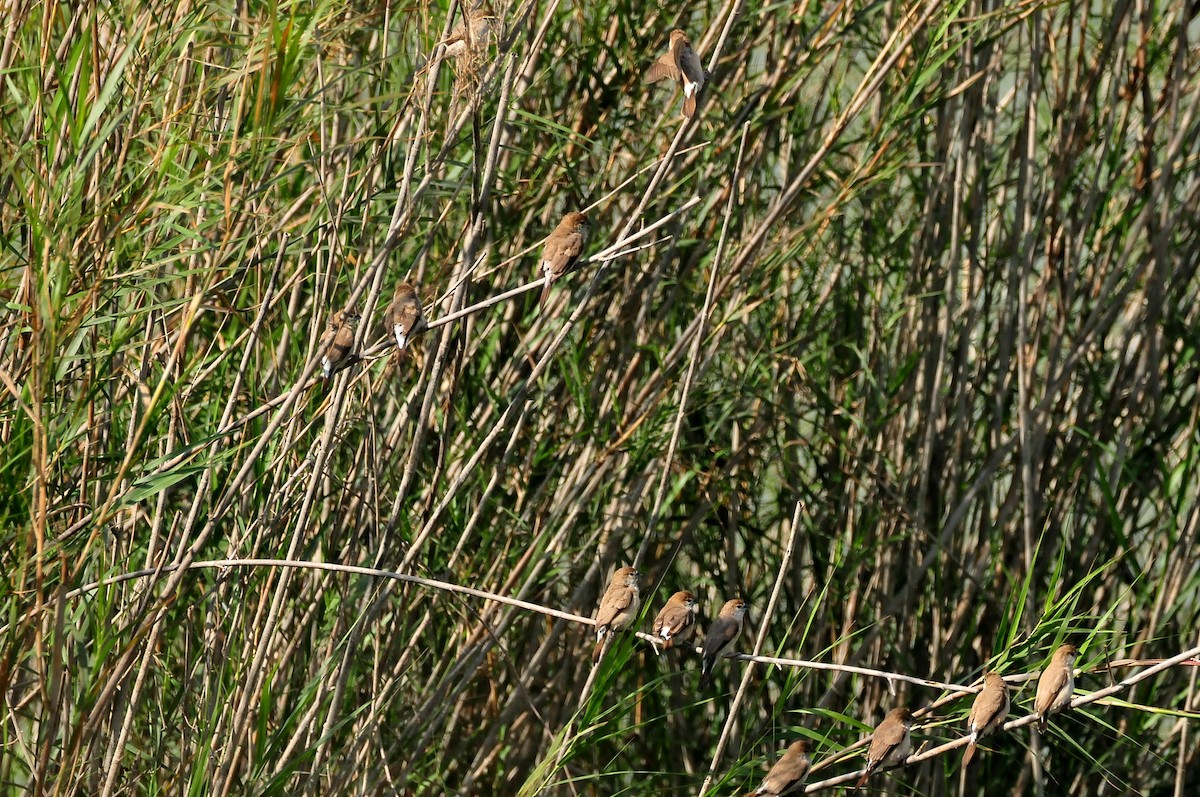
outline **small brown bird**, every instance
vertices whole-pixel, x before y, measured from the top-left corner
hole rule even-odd
[[[442,55],[446,58],[455,58],[469,51],[477,51],[486,46],[498,20],[495,14],[482,6],[473,10],[453,28],[447,38],[441,42],[446,45]]]
[[[545,281],[539,304],[543,306],[548,298],[553,282],[567,273],[573,268],[583,251],[585,245],[590,222],[585,213],[571,212],[566,214],[545,242],[540,262],[540,266]]]
[[[684,93],[683,115],[690,119],[695,115],[698,95],[706,80],[705,72],[699,56],[695,53],[685,32],[679,29],[671,31],[669,50],[648,69],[644,77],[646,82],[653,83],[667,78],[678,81]]]
[[[603,650],[605,641],[610,632],[624,630],[636,617],[640,603],[639,586],[640,573],[634,568],[627,566],[618,569],[613,575],[601,599],[596,618],[596,643],[593,654],[593,662],[597,662]]]
[[[702,656],[701,687],[706,686],[711,679],[711,674],[718,659],[733,652],[733,645],[742,632],[744,620],[748,607],[742,599],[738,598],[727,601],[722,607],[717,618],[713,622],[709,629],[704,642]]]
[[[791,744],[765,777],[758,788],[746,797],[780,797],[784,795],[800,793],[811,765],[808,755],[809,745],[807,741],[801,740]]]
[[[1079,654],[1078,648],[1069,644],[1063,644],[1055,651],[1049,664],[1039,676],[1036,689],[1035,710],[1039,720],[1039,728],[1043,733],[1047,730],[1048,720],[1050,716],[1063,710],[1069,705],[1074,691],[1073,665]]]
[[[1008,688],[1002,677],[997,673],[988,671],[985,675],[983,688],[976,696],[969,714],[967,724],[969,735],[969,741],[962,762],[964,768],[968,766],[976,750],[976,743],[978,739],[992,732],[1003,724],[1009,712],[1010,704]]]
[[[912,713],[906,708],[897,708],[890,711],[875,729],[867,756],[867,765],[855,788],[861,788],[870,776],[879,770],[898,766],[911,754],[912,746],[910,730],[914,721]]]
[[[400,282],[397,286],[392,300],[384,314],[384,323],[388,330],[394,335],[398,348],[403,351],[413,336],[424,328],[425,322],[418,294],[414,286],[407,282]]]
[[[325,332],[322,337],[321,343],[323,351],[321,362],[323,376],[327,381],[332,374],[346,364],[353,347],[356,328],[360,317],[357,311],[348,309],[333,314],[330,318]]]
[[[657,640],[662,640],[662,650],[669,650],[676,641],[683,641],[692,633],[694,626],[694,613],[697,606],[695,596],[689,591],[678,591],[672,595],[653,621],[652,634],[655,639],[651,641],[657,655],[659,651]]]

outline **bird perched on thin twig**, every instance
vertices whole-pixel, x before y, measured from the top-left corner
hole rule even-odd
[[[984,686],[976,696],[969,714],[967,724],[969,735],[969,742],[963,757],[962,766],[967,767],[975,753],[977,740],[997,729],[1005,720],[1009,712],[1010,704],[1008,687],[1001,676],[994,672],[987,672],[984,678]]]
[[[327,381],[334,372],[354,361],[350,357],[354,342],[356,328],[360,317],[357,311],[349,308],[331,315],[321,341],[322,355],[321,363],[323,376]]]
[[[652,627],[653,644],[656,654],[659,652],[658,641],[662,642],[662,650],[670,649],[675,642],[686,640],[693,630],[696,601],[695,597],[690,591],[678,591],[672,595],[656,617]]]
[[[678,81],[684,93],[683,115],[690,119],[695,115],[699,93],[705,83],[706,77],[701,60],[693,49],[685,32],[679,29],[671,31],[668,52],[659,58],[646,72],[644,78],[646,82],[653,83],[667,78]]]
[[[640,573],[634,568],[627,566],[618,569],[613,575],[601,599],[596,618],[596,643],[593,653],[593,662],[597,662],[603,651],[606,639],[613,631],[625,630],[636,617],[640,605],[639,586]]]
[[[586,242],[590,221],[584,213],[572,212],[566,214],[545,242],[540,261],[540,268],[544,276],[544,286],[538,306],[544,306],[550,292],[552,283],[569,272],[575,265],[583,251]]]
[[[1044,733],[1047,729],[1049,716],[1063,710],[1069,705],[1074,691],[1073,665],[1080,653],[1074,645],[1065,644],[1057,648],[1052,657],[1051,661],[1039,676],[1036,688],[1035,711],[1038,717],[1040,730]]]
[[[413,336],[425,328],[425,320],[417,291],[414,286],[407,282],[400,282],[396,288],[391,302],[384,313],[384,323],[390,333],[394,336],[399,350],[403,351]]]
[[[441,43],[445,45],[442,58],[455,58],[469,51],[476,51],[486,46],[498,22],[498,18],[493,12],[481,6],[468,13],[464,20],[460,20]]]
[[[906,708],[895,708],[888,712],[873,733],[865,770],[857,783],[855,788],[861,788],[872,774],[881,769],[885,769],[900,765],[911,753],[912,746],[910,730],[914,720],[912,713]]]
[[[736,598],[726,602],[708,630],[703,647],[700,684],[702,688],[710,682],[712,671],[718,659],[733,652],[733,645],[741,634],[748,606],[742,599]]]
[[[759,787],[746,797],[780,797],[801,792],[811,765],[808,755],[809,745],[806,740],[799,740],[790,745],[764,778]]]

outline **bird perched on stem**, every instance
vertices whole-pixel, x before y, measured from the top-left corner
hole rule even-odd
[[[553,283],[572,269],[581,255],[586,242],[590,221],[584,213],[571,212],[566,214],[545,242],[540,261],[540,267],[544,277],[544,285],[539,303],[539,307],[544,307]]]
[[[613,575],[601,599],[596,618],[596,643],[593,653],[593,663],[598,662],[607,638],[614,631],[624,630],[636,617],[640,603],[639,586],[640,574],[635,568],[627,566],[618,569]]]
[[[704,642],[702,656],[702,666],[700,682],[701,687],[707,686],[711,679],[711,673],[718,659],[733,652],[733,646],[743,630],[744,620],[748,607],[742,599],[736,598],[725,602],[709,629]]]
[[[460,20],[441,43],[445,45],[443,58],[454,58],[470,51],[476,51],[487,45],[488,40],[495,28],[499,18],[493,13],[481,5],[467,14],[464,20]]]
[[[799,740],[790,745],[764,778],[759,787],[746,797],[782,797],[786,795],[800,793],[811,765],[808,755],[809,745],[806,740]]]
[[[333,314],[330,318],[321,342],[323,352],[321,362],[323,377],[327,380],[338,370],[353,361],[350,357],[354,342],[356,328],[360,317],[357,311],[348,309]]]
[[[1010,704],[1008,688],[1002,677],[997,672],[985,673],[984,686],[976,696],[969,714],[967,724],[969,740],[962,762],[963,768],[967,767],[975,753],[977,740],[992,732],[1003,724],[1009,712]]]
[[[693,49],[685,32],[679,29],[671,31],[668,52],[659,58],[646,72],[644,78],[649,84],[668,78],[679,82],[684,94],[683,115],[690,119],[695,115],[698,95],[706,80],[705,72],[699,57]]]
[[[1051,661],[1039,676],[1036,689],[1035,712],[1038,717],[1040,730],[1045,733],[1050,715],[1063,711],[1069,705],[1074,691],[1073,665],[1080,653],[1074,645],[1065,644],[1057,648],[1052,657]]]
[[[417,291],[413,285],[402,281],[397,285],[391,302],[384,313],[384,323],[390,333],[394,336],[399,350],[404,351],[411,338],[425,328],[425,320]]]
[[[669,650],[675,642],[684,640],[692,633],[694,626],[694,613],[697,606],[695,596],[689,591],[678,591],[672,595],[656,617],[652,627],[653,644],[656,654],[659,652],[658,641],[662,642],[662,650]]]
[[[906,708],[895,708],[888,712],[874,731],[867,756],[867,765],[855,788],[861,788],[872,774],[881,769],[885,769],[900,765],[911,754],[912,746],[910,730],[914,721],[912,713]]]

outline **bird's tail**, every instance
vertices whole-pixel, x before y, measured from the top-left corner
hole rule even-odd
[[[696,112],[697,104],[696,94],[692,94],[691,96],[686,97],[683,107],[683,115],[688,118],[693,118]]]
[[[966,769],[969,765],[976,751],[976,743],[973,737],[972,739],[968,744],[962,760],[962,769]]]
[[[1039,716],[1038,723],[1040,732],[1044,734],[1048,731],[1048,713]]]
[[[873,772],[873,771],[869,765],[855,785],[855,789],[861,789],[865,784],[868,779]]]
[[[609,634],[601,632],[597,634],[598,638],[593,650],[592,659],[593,665],[598,663],[606,647],[606,645],[609,640]]]
[[[702,659],[702,669],[700,679],[700,687],[703,688],[707,687],[711,682],[712,663],[707,659]]]
[[[549,272],[547,272],[544,283],[539,302],[539,310],[543,309],[549,297],[553,280]]]

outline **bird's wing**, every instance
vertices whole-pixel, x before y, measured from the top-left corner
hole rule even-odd
[[[342,320],[341,316],[337,316],[335,325],[332,321],[323,338],[325,343],[322,361],[323,373],[328,377],[336,366],[340,364],[350,352],[353,346],[355,330],[353,325]]]
[[[695,91],[698,92],[705,82],[705,72],[701,61],[697,53],[689,46],[684,49],[680,59],[680,65],[684,77],[688,83],[695,84]]]
[[[653,83],[668,78],[674,80],[678,80],[680,76],[680,71],[675,62],[673,55],[668,52],[655,61],[649,69],[645,72],[644,79],[646,83]]]
[[[737,635],[738,629],[737,621],[731,618],[717,618],[711,627],[705,641],[704,654],[705,658],[714,658],[724,650]]]
[[[809,768],[808,763],[803,757],[784,757],[773,767],[764,780],[761,788],[768,793],[779,795],[786,795],[803,783]]]
[[[1042,674],[1038,681],[1035,705],[1035,709],[1038,713],[1042,713],[1049,709],[1068,682],[1068,676],[1065,668],[1057,667]]]
[[[460,21],[450,32],[446,38],[441,43],[448,45],[465,40],[466,30],[465,25]]]
[[[340,322],[336,323],[331,319],[327,324],[326,328],[323,333],[320,340],[320,346],[323,350],[332,344],[339,330]]]
[[[968,732],[974,732],[979,726],[979,717],[981,716],[982,698],[982,691],[979,696],[973,703],[968,716],[967,723]]]
[[[1002,689],[985,690],[975,704],[972,711],[972,730],[981,730],[994,723],[997,717],[1007,710],[1007,702],[1006,695]]]
[[[619,610],[624,610],[628,608],[633,604],[635,594],[633,590],[627,587],[622,587],[618,592],[615,598],[614,603],[618,604]]]
[[[335,339],[337,344],[348,347],[352,346],[354,339],[355,331],[352,325],[348,324],[344,324],[339,330]]]
[[[657,615],[654,620],[652,627],[652,633],[657,636],[664,629],[670,629],[670,621],[674,608],[672,604],[668,603]]]
[[[653,631],[657,635],[663,635],[668,638],[677,634],[688,625],[690,614],[686,608],[673,605],[665,608],[656,620]]]
[[[403,303],[397,309],[393,316],[393,326],[399,326],[404,334],[407,335],[413,331],[419,320],[421,315],[420,309],[418,304],[410,299],[410,300]]]
[[[581,253],[583,248],[583,235],[578,232],[572,232],[557,241],[551,242],[548,246],[542,261],[549,264],[551,272],[555,277],[562,276],[574,263]]]
[[[489,15],[472,15],[466,24],[459,22],[444,42],[450,44],[457,42],[466,43],[468,32],[473,46],[478,46],[488,37],[491,31],[491,25],[493,18]]]
[[[597,617],[597,627],[610,625],[617,616],[631,605],[633,597],[633,591],[626,587],[622,587],[608,592],[603,597]]]
[[[889,724],[879,727],[873,736],[868,759],[869,767],[876,766],[885,759],[898,747],[903,743],[905,736],[905,727],[901,724]]]

